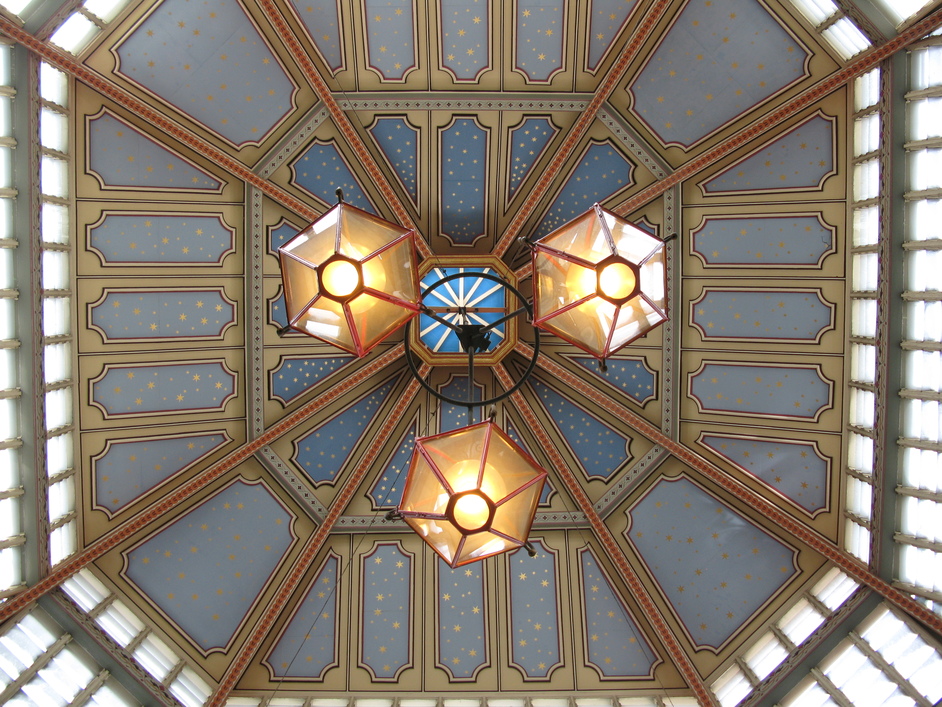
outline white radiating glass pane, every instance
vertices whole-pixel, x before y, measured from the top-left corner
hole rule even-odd
[[[86,0],[84,6],[86,10],[105,22],[110,22],[121,10],[127,4],[128,0]]]
[[[71,331],[71,313],[70,308],[71,298],[67,297],[47,297],[43,299],[43,335],[48,337],[68,335]]]
[[[0,339],[16,339],[15,318],[15,301],[11,298],[0,298]]]
[[[880,69],[875,69],[855,79],[854,86],[855,110],[859,111],[877,104],[880,99]]]
[[[907,121],[909,140],[921,140],[942,135],[942,97],[931,97],[914,101],[908,104]]]
[[[942,301],[921,302],[908,302],[905,306],[905,338],[918,341],[929,341],[938,342],[942,341]]]
[[[856,344],[852,344],[851,349],[851,376],[854,381],[873,384],[875,382],[876,366],[876,347],[872,345]]]
[[[854,388],[850,388],[849,417],[850,424],[866,429],[872,429],[874,424],[875,406],[875,395],[871,392]]]
[[[76,522],[73,520],[54,530],[50,535],[50,562],[55,565],[73,554],[77,550]]]
[[[904,436],[934,442],[942,441],[942,426],[940,426],[940,411],[938,402],[914,399],[904,399],[902,403],[904,422]]]
[[[823,34],[845,60],[850,58],[869,48],[871,44],[867,38],[849,18],[843,17],[825,30]]]
[[[869,530],[850,519],[845,519],[845,526],[844,548],[853,555],[865,563],[869,563],[870,549],[870,541],[871,535]]]
[[[942,81],[942,47],[936,46],[920,47],[912,52],[912,73],[911,78],[912,88],[917,90],[939,85]]]
[[[788,651],[772,633],[765,633],[744,655],[744,659],[749,666],[760,679],[764,679],[788,657]]]
[[[938,392],[942,392],[942,351],[929,351],[915,350],[904,352],[904,368],[906,372],[906,387],[910,389]]]
[[[0,449],[0,489],[9,489],[14,488],[20,485],[20,476],[16,449]]]
[[[73,442],[71,432],[67,432],[49,439],[46,444],[46,456],[47,471],[50,477],[69,469],[73,467]]]
[[[942,264],[942,251],[919,251],[909,253],[906,260],[907,272],[907,289],[913,292],[938,291],[942,286],[942,278],[938,269]]]
[[[876,151],[880,146],[880,115],[877,111],[855,121],[854,126],[854,132],[855,136],[854,147],[855,155],[858,156]]]
[[[65,108],[69,106],[68,95],[68,78],[66,74],[60,71],[48,63],[42,62],[40,65],[40,94],[42,98]]]
[[[852,333],[857,336],[868,337],[872,338],[876,336],[877,322],[877,304],[875,299],[854,299],[851,303],[851,319]]]
[[[92,610],[102,601],[110,595],[110,591],[93,575],[87,570],[83,570],[62,583],[63,590],[87,613]]]
[[[872,501],[872,486],[868,483],[859,480],[853,477],[849,477],[845,480],[847,484],[845,508],[861,517],[869,519],[871,517]]]
[[[783,632],[795,645],[799,645],[811,635],[824,621],[824,617],[805,599],[801,599],[778,621],[778,626]]]
[[[876,253],[857,253],[852,256],[852,287],[855,291],[862,292],[875,292],[878,286],[879,266],[879,260]]]
[[[854,166],[853,176],[854,190],[854,201],[860,201],[876,198],[879,194],[880,165],[878,159],[870,159],[858,164]]]
[[[47,345],[43,348],[44,369],[43,367],[45,384],[49,384],[69,379],[71,376],[71,345],[67,342],[62,343]]]
[[[120,600],[116,600],[96,618],[96,623],[121,646],[126,646],[144,630],[145,626]]]
[[[917,547],[905,544],[898,544],[899,554],[899,576],[901,581],[935,592],[942,591],[942,554],[936,553],[929,549]]]
[[[738,666],[734,664],[712,684],[711,689],[719,701],[722,707],[731,707],[737,704],[752,691],[752,687],[748,680]]]
[[[70,388],[63,388],[45,393],[45,408],[46,430],[50,431],[58,427],[70,424],[72,421],[72,397]]]
[[[916,14],[924,7],[929,4],[926,0],[875,0],[876,4],[887,12],[898,25]]]
[[[937,188],[942,186],[942,148],[929,148],[909,153],[910,189],[915,190],[921,190]]]
[[[51,485],[48,490],[48,504],[49,518],[50,522],[54,522],[75,509],[75,498],[74,477],[70,476]]]
[[[12,497],[0,499],[0,540],[8,538],[21,533],[19,506],[19,497]]]
[[[12,178],[13,174],[12,169],[12,149],[3,145],[0,149],[0,187],[5,188],[9,188],[13,187],[13,183]]]
[[[14,239],[15,235],[13,231],[13,210],[14,200],[9,198],[0,197],[0,238],[7,239]]]
[[[0,589],[7,589],[19,585],[23,583],[22,570],[22,560],[23,554],[21,546],[14,546],[0,550]],[[0,674],[0,684],[3,684],[2,674]],[[0,663],[2,663],[2,656],[0,656]]]
[[[0,5],[14,15],[18,15],[31,5],[37,1],[35,0],[0,0]]]
[[[906,235],[908,240],[915,241],[942,238],[942,200],[936,199],[920,199],[909,203],[909,227]]]
[[[912,447],[904,447],[902,456],[903,476],[902,483],[910,488],[923,489],[935,492],[942,492],[942,454],[932,450],[925,450]]]
[[[95,692],[91,699],[91,703],[97,707],[134,707],[138,705],[128,693],[122,685],[113,679],[109,679],[105,684]]]
[[[16,368],[17,358],[15,349],[0,349],[0,390],[13,389],[17,387],[17,373]]]
[[[7,398],[0,398],[0,439],[10,439],[18,436],[18,408],[15,399]]]
[[[793,4],[810,20],[813,25],[818,25],[837,11],[837,6],[830,0],[792,0]]]
[[[48,290],[70,290],[69,264],[69,253],[60,251],[46,250],[42,252],[41,264],[42,262],[42,288]]]
[[[869,475],[873,474],[874,447],[874,443],[872,439],[866,436],[851,432],[848,441],[848,466],[856,471]]]
[[[852,594],[858,585],[854,580],[835,567],[830,569],[812,590],[812,594],[832,611],[837,610]]]
[[[832,700],[827,692],[816,682],[812,678],[808,678],[791,691],[780,703],[781,707],[840,707],[842,706]]]
[[[853,230],[853,246],[875,245],[879,242],[880,228],[880,211],[878,206],[870,206],[870,207],[855,209],[853,213],[854,215]]]
[[[900,518],[900,529],[903,533],[937,542],[942,541],[942,505],[929,499],[923,499],[905,496],[899,498]]]
[[[100,31],[98,27],[88,19],[79,13],[74,13],[51,35],[49,42],[75,55],[79,54],[92,40]]]
[[[69,242],[69,214],[68,207],[47,202],[42,204],[41,213],[41,230],[42,240],[47,243],[66,244]]]
[[[170,671],[180,658],[162,641],[153,635],[148,635],[141,643],[139,647],[133,652],[133,656],[148,673],[160,682]]]
[[[55,197],[64,198],[68,198],[68,165],[64,160],[47,155],[44,155],[41,159],[41,167],[40,171],[41,179],[41,190],[43,194]]]
[[[78,656],[70,647],[66,647],[56,655],[53,659],[44,669],[39,672],[39,676],[53,688],[57,694],[66,700],[71,700],[89,682],[94,678],[95,674]]]
[[[48,108],[42,108],[40,115],[40,142],[42,146],[59,151],[64,153],[68,152],[68,122],[66,116]]]
[[[8,96],[0,96],[0,136],[8,137],[12,136],[12,98]]]

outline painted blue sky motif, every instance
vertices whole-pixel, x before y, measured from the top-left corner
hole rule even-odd
[[[222,409],[229,398],[235,393],[236,376],[220,361],[173,364],[111,365],[105,367],[104,375],[92,383],[92,402],[102,408],[108,416],[140,415]]]
[[[92,459],[94,477],[96,504],[113,512],[117,511],[173,475],[216,450],[228,441],[228,437],[220,432],[205,434],[123,441],[110,444],[102,457]]]
[[[623,358],[615,357],[606,359],[607,371],[602,371],[599,366],[599,361],[595,357],[579,354],[569,354],[565,356],[585,368],[591,373],[604,379],[615,387],[620,389],[640,404],[642,404],[656,394],[654,388],[656,382],[654,373],[647,368],[643,358]]]
[[[401,500],[404,484],[412,455],[418,427],[417,423],[413,423],[412,427],[406,431],[400,439],[395,453],[389,460],[368,494],[371,499],[374,508],[387,508],[398,507]]]
[[[563,69],[564,17],[564,0],[516,0],[515,19],[516,29],[515,68],[520,71],[532,82],[547,82],[555,72]]]
[[[765,440],[713,434],[704,434],[700,443],[741,469],[753,475],[812,514],[826,507],[826,501],[829,463],[818,454],[814,443],[777,440]]]
[[[227,299],[221,288],[186,291],[105,290],[103,299],[89,307],[91,315],[91,326],[100,332],[106,342],[143,339],[188,338],[192,339],[219,338],[235,318],[235,305]]]
[[[408,71],[416,66],[413,6],[412,0],[365,0],[364,14],[366,18],[367,42],[367,58],[370,67],[378,71],[382,78],[387,81],[401,81]]]
[[[819,291],[741,290],[706,289],[698,300],[691,303],[693,324],[698,327],[704,339],[764,340],[769,339],[815,342],[821,333],[833,326],[834,305],[824,302]]]
[[[262,483],[251,484],[239,480],[196,507],[126,554],[127,569],[122,572],[204,651],[225,647],[293,540],[290,528],[293,517]]]
[[[700,372],[690,378],[690,393],[702,410],[801,419],[815,419],[822,410],[830,406],[830,392],[833,384],[823,379],[818,368],[813,366],[766,366],[743,364],[706,363]]]
[[[773,268],[792,265],[816,266],[824,255],[833,249],[834,231],[822,223],[818,216],[811,215],[777,216],[742,218],[706,218],[701,226],[692,233],[693,250],[703,258],[708,266],[735,266],[742,265],[754,268]]]
[[[476,670],[487,663],[484,588],[482,572],[483,562],[472,563],[466,566],[452,569],[439,557],[437,561],[438,577],[438,664],[444,666],[455,679],[472,679]]]
[[[569,177],[537,229],[534,238],[541,238],[585,212],[596,202],[601,203],[633,182],[632,176],[634,165],[610,141],[600,142],[595,142],[588,148]]]
[[[396,543],[377,543],[372,552],[361,559],[361,633],[360,660],[372,673],[375,680],[394,681],[399,670],[411,663],[410,637],[411,633],[411,589],[412,555],[404,553]]]
[[[535,378],[531,378],[528,384],[537,395],[558,430],[579,461],[583,471],[588,478],[607,479],[628,460],[628,439],[551,388]]]
[[[239,3],[216,0],[192,4],[186,0],[163,0],[130,36],[118,45],[119,73],[134,81],[236,145],[260,142],[293,108],[294,85]],[[226,76],[238,77],[238,82],[225,82]]]
[[[661,477],[628,512],[630,523],[626,536],[634,546],[697,646],[719,647],[755,612],[797,573],[794,563],[796,552],[683,477],[672,479]]]
[[[336,190],[339,186],[343,191],[344,201],[370,213],[377,213],[333,141],[321,141],[315,139],[307,149],[291,164],[292,176],[291,181],[310,193],[331,207],[337,203]]]
[[[275,675],[281,677],[287,676],[314,679],[321,678],[325,669],[337,664],[337,603],[339,579],[339,563],[336,555],[331,554],[322,564],[304,599],[265,661],[272,669]]]
[[[620,602],[607,577],[599,566],[597,559],[588,547],[579,550],[584,608],[584,623],[586,631],[586,648],[588,660],[605,678],[645,676],[649,674],[655,661],[654,653],[625,606]]]
[[[442,28],[442,50],[441,65],[452,73],[457,81],[474,81],[484,69],[489,68],[489,0],[441,0]]]
[[[547,145],[559,131],[547,118],[528,117],[520,124],[509,131],[510,158],[510,172],[508,182],[508,202],[513,199],[522,183]]]
[[[486,325],[494,322],[506,315],[507,290],[498,283],[471,275],[442,284],[429,291],[422,303],[431,308],[448,308],[469,307],[496,310],[468,314],[464,316],[449,312],[437,312],[439,316],[454,324],[469,324]],[[455,331],[425,314],[419,316],[420,339],[433,353],[459,353],[463,351]],[[434,268],[423,277],[420,284],[423,291],[445,276],[461,272],[470,273],[482,272],[494,274],[490,268]],[[503,341],[506,327],[500,324],[491,331],[491,349]]]
[[[513,442],[516,444],[534,459],[538,461],[537,457],[533,455],[524,441],[510,422],[506,421],[504,425],[504,429]],[[550,498],[555,492],[550,479],[547,476],[542,489],[538,506],[548,506]]]
[[[403,117],[384,117],[377,120],[367,129],[384,155],[414,204],[418,205],[418,157],[420,130],[412,125]]]
[[[317,484],[335,481],[338,473],[343,467],[352,449],[360,440],[365,428],[371,421],[396,382],[395,380],[384,385],[376,387],[373,391],[359,399],[349,407],[327,422],[314,429],[296,442],[296,449],[291,461],[309,476]]]
[[[587,67],[590,71],[594,71],[620,31],[635,5],[635,0],[590,0],[590,24]]]
[[[277,249],[300,232],[303,228],[295,226],[283,219],[276,225],[268,228],[269,240],[269,249],[273,254],[277,253]]]
[[[224,255],[232,251],[234,244],[234,232],[223,224],[221,216],[209,215],[163,215],[108,213],[100,223],[90,228],[88,237],[89,247],[97,252],[106,264],[135,265],[165,264],[214,265],[220,263]]]
[[[468,408],[443,402],[439,402],[439,432],[451,431],[468,425],[479,420],[480,408],[475,409],[476,414],[471,416],[473,420],[469,419]],[[468,400],[468,376],[455,376],[444,386],[440,387],[439,391],[445,395],[457,400]],[[482,399],[483,387],[475,383],[473,389],[473,397],[474,401]]]
[[[287,404],[310,388],[355,358],[351,356],[341,355],[328,357],[314,356],[309,357],[301,356],[290,356],[282,357],[277,367],[270,372],[271,380],[271,396]]]
[[[783,136],[770,143],[755,153],[737,162],[702,185],[706,193],[719,193],[749,191],[771,191],[817,189],[825,176],[833,172],[835,122],[820,115],[814,115]]]
[[[442,234],[455,244],[473,244],[475,240],[485,234],[486,178],[486,164],[488,144],[488,131],[480,127],[473,118],[458,118],[448,127],[440,131],[441,155],[440,173],[441,177],[440,202]]]
[[[560,661],[560,643],[557,589],[556,554],[548,550],[540,540],[531,538],[531,542],[538,555],[532,559],[525,550],[518,550],[511,554],[508,561],[508,571],[510,578],[510,622],[512,654],[512,664],[521,669],[527,678],[546,678]]]
[[[326,64],[335,74],[343,65],[343,61],[338,11],[338,4],[336,0],[291,0],[293,6],[312,41]]]
[[[809,54],[760,3],[750,0],[714,0],[714,2],[691,2],[686,5],[647,63],[628,88],[633,100],[633,110],[651,129],[663,144],[692,145],[716,129],[805,75],[805,62]]]
[[[280,328],[286,326],[288,323],[285,300],[283,289],[280,289],[278,295],[269,301],[270,315],[271,322]]]
[[[105,186],[158,190],[190,190],[219,192],[222,187],[221,182],[109,113],[105,113],[88,121],[88,134],[89,144],[87,152],[89,170],[98,176]]]

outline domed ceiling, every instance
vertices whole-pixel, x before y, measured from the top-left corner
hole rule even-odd
[[[848,312],[848,149],[852,110],[841,58],[790,4],[774,0],[515,0],[360,0],[354,3],[253,0],[147,0],[125,10],[81,58],[87,76],[74,87],[78,417],[80,548],[127,531],[90,568],[224,695],[630,695],[698,695],[755,633],[830,564],[806,535],[839,545]],[[350,204],[417,230],[425,279],[461,268],[503,273],[530,294],[529,251],[517,238],[539,239],[597,202],[668,242],[669,321],[609,359],[606,371],[577,348],[544,334],[536,373],[517,393],[496,406],[496,422],[550,472],[530,538],[537,556],[522,551],[451,570],[401,522],[383,518],[399,500],[414,438],[467,425],[467,409],[438,402],[408,374],[400,332],[361,360],[282,327],[287,323],[276,248],[336,202],[339,187]],[[476,367],[476,395],[496,395],[520,375],[532,353],[533,330],[522,323],[497,362]],[[435,388],[458,397],[468,390],[467,369],[453,358],[425,355],[421,370]],[[452,353],[456,345],[427,321],[417,345]],[[445,296],[475,307],[488,299],[468,282]]]

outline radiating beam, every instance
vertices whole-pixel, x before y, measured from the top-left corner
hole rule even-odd
[[[511,398],[530,429],[536,436],[544,453],[548,456],[555,471],[586,517],[596,538],[600,542],[619,571],[633,597],[637,600],[644,612],[644,619],[652,625],[662,643],[667,649],[686,682],[694,692],[702,707],[719,707],[716,699],[706,687],[701,677],[666,621],[611,531],[595,510],[591,501],[579,481],[570,469],[520,390],[513,392]],[[494,365],[493,371],[505,390],[513,386],[514,381],[502,364]]]
[[[672,439],[649,421],[609,398],[545,355],[540,353],[539,365],[546,372],[565,383],[672,454],[777,526],[825,557],[854,579],[878,593],[890,603],[936,631],[942,633],[942,618],[871,572],[865,565],[816,531],[792,517],[732,476],[685,445]],[[514,349],[527,358],[533,356],[533,349],[520,341]]]
[[[324,520],[308,540],[289,573],[283,581],[263,614],[255,624],[251,634],[242,644],[236,656],[229,666],[206,706],[211,707],[222,707],[260,645],[309,570],[336,523],[362,482],[367,472],[386,444],[420,387],[419,381],[413,378],[386,417],[382,426],[335,498]],[[420,377],[424,378],[432,367],[423,363],[419,370]]]
[[[269,428],[259,437],[242,445],[211,466],[160,499],[75,555],[63,561],[37,583],[9,599],[0,606],[0,624],[15,613],[47,593],[92,562],[152,523],[165,521],[165,516],[178,504],[195,494],[250,457],[261,448],[271,443],[366,379],[396,361],[403,352],[403,345],[399,344],[356,371],[339,383]]]
[[[147,121],[223,169],[229,174],[255,186],[272,199],[310,221],[316,220],[321,214],[283,189],[255,174],[244,165],[174,121],[169,119],[113,82],[82,64],[62,51],[44,42],[22,29],[0,14],[0,32],[24,46],[43,60],[91,87],[106,97]]]
[[[665,178],[647,187],[612,209],[618,215],[627,216],[644,206],[673,187],[692,177],[753,139],[763,134],[808,106],[877,66],[888,57],[942,26],[942,9],[938,9],[923,20],[915,24],[892,39],[866,52],[846,66],[814,84],[794,98],[783,103],[780,107],[724,140],[720,144],[681,166]]]
[[[347,115],[340,107],[327,84],[287,23],[280,9],[273,0],[259,0],[259,5],[289,51],[292,57],[331,116],[335,124],[342,134],[392,209],[400,223],[407,228],[416,228],[408,212],[369,151]],[[422,237],[416,239],[416,247],[426,259],[432,255],[430,248]]]
[[[670,0],[656,0],[648,9],[642,9],[640,3],[638,10],[644,13],[638,25],[624,43],[617,58],[603,78],[586,108],[569,131],[562,143],[516,213],[495,247],[494,254],[500,257],[506,253],[539,203],[549,190],[578,144],[596,118],[599,110],[624,76],[629,66],[637,57],[670,4]]]

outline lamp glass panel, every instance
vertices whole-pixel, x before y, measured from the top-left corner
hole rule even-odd
[[[409,231],[396,225],[378,218],[368,213],[343,203],[340,215],[340,221],[341,235],[339,252],[353,259],[358,260],[362,259],[387,245]]]
[[[413,239],[405,238],[400,242],[381,253],[363,260],[364,282],[366,287],[384,292],[397,298],[412,303],[417,303],[419,299],[418,285],[413,265]]]
[[[361,349],[368,350],[403,324],[415,314],[414,310],[405,309],[395,303],[380,299],[368,292],[363,292],[348,303],[349,310],[360,341]]]
[[[563,338],[599,356],[603,355],[608,340],[608,336],[616,311],[616,306],[598,297],[594,298],[556,315],[542,323],[542,327],[551,331]]]
[[[432,438],[422,443],[432,461],[437,467],[454,492],[458,492],[480,488],[478,482],[487,434],[487,425],[479,425]]]
[[[282,254],[281,263],[285,288],[285,304],[289,319],[293,319],[300,312],[308,306],[319,293],[316,269]]]
[[[536,483],[497,507],[492,524],[492,529],[507,536],[523,540],[525,539],[537,507],[542,487],[542,483]]]
[[[404,521],[440,555],[449,564],[453,563],[458,546],[463,536],[447,519],[417,518],[405,516]]]
[[[636,296],[620,307],[609,347],[608,353],[612,353],[637,338],[648,330],[661,323],[664,319],[659,311],[654,308],[644,297]]]
[[[346,350],[356,352],[355,343],[344,313],[342,304],[328,298],[321,296],[304,313],[295,326],[299,329],[314,336]]]
[[[606,219],[610,221],[609,225],[615,245],[619,255],[636,264],[641,262],[658,248],[663,248],[663,242],[634,225],[606,212]]]
[[[548,247],[577,257],[592,263],[596,263],[613,254],[611,247],[602,229],[602,225],[597,216],[594,208],[585,214],[573,220],[548,236],[540,240],[538,245]]]
[[[648,260],[642,263],[639,269],[641,290],[651,302],[666,314],[666,293],[665,284],[666,280],[665,257],[665,249],[661,246]]]
[[[488,531],[466,536],[464,544],[455,560],[456,565],[466,564],[504,551],[514,545],[505,539]]]
[[[299,233],[282,246],[280,250],[290,253],[301,259],[308,261],[316,266],[323,262],[334,253],[336,238],[336,225],[337,215],[336,210],[332,210]]]
[[[535,316],[539,319],[569,305],[595,294],[597,278],[593,268],[586,267],[543,251],[538,251],[535,260],[536,273]]]
[[[400,506],[401,512],[410,512],[444,514],[448,504],[449,494],[425,458],[416,450],[412,458],[407,481]]]
[[[495,469],[500,478],[500,484],[503,488],[500,496],[490,495],[492,501],[497,503],[510,493],[544,473],[541,469],[522,452],[494,426],[487,452],[485,471],[486,476],[490,469]]]

